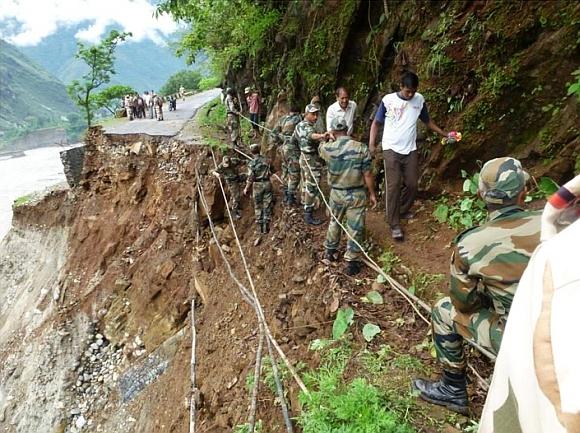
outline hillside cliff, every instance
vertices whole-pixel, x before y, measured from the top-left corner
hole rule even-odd
[[[398,89],[399,77],[403,70],[416,70],[421,80],[419,91],[425,96],[432,116],[441,127],[463,131],[464,140],[456,146],[443,147],[432,134],[422,137],[427,141],[420,146],[423,165],[423,186],[437,185],[441,180],[458,175],[460,169],[475,170],[478,161],[509,154],[523,159],[528,167],[534,166],[538,174],[548,174],[558,181],[569,178],[580,170],[580,142],[578,97],[567,95],[567,87],[576,79],[572,74],[580,65],[580,4],[569,1],[381,1],[359,0],[264,2],[279,13],[280,19],[272,26],[262,42],[263,49],[252,55],[231,59],[227,74],[228,84],[239,88],[255,82],[269,98],[268,110],[274,112],[284,111],[288,99],[295,99],[305,105],[313,94],[320,94],[326,106],[334,101],[333,90],[340,85],[346,86],[359,107],[358,136],[367,140],[371,116],[383,95]]]

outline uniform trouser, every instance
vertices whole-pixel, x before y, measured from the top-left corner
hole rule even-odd
[[[150,106],[149,104],[149,118],[152,119],[154,118],[154,107],[152,103]]]
[[[400,154],[390,150],[383,151],[384,158],[386,215],[391,228],[400,226],[400,215],[407,213],[410,209],[416,197],[418,180],[418,152],[414,151],[407,155]]]
[[[331,189],[329,200],[330,209],[333,215],[344,224],[350,235],[361,245],[363,241],[366,209],[366,191],[363,187],[354,189],[344,190]],[[339,246],[342,232],[341,228],[334,218],[331,217],[324,246],[328,250],[336,251]],[[344,257],[346,261],[353,261],[360,260],[361,254],[361,249],[348,237],[346,253]]]
[[[232,145],[237,145],[240,137],[240,129],[239,120],[238,116],[232,113],[227,113],[227,122],[226,124]]]
[[[297,189],[300,182],[301,171],[300,162],[300,152],[295,149],[290,149],[286,147],[282,147],[282,153],[283,157],[282,162],[282,177],[285,187],[289,194],[295,195]]]
[[[134,115],[134,112],[133,107],[127,106],[126,109],[127,116],[129,120],[132,120]]]
[[[269,222],[271,218],[272,197],[272,185],[270,181],[253,182],[253,195],[254,201],[256,222],[259,224]]]
[[[226,180],[227,185],[230,193],[230,207],[233,212],[238,211],[240,206],[240,199],[241,195],[240,190],[240,184],[238,181],[234,181]]]
[[[163,120],[163,111],[161,106],[155,106],[155,111],[156,119],[159,120]]]
[[[317,199],[319,199],[319,192],[316,184],[320,184],[322,167],[322,162],[320,158],[317,154],[309,154],[301,153],[300,161],[302,188],[302,202],[304,206],[304,210],[308,212],[314,209]]]
[[[466,338],[474,341],[484,348],[495,354],[498,353],[507,317],[498,315],[494,312],[485,308],[471,314],[464,314],[457,311],[453,305],[449,297],[445,297],[436,303],[432,311],[433,340],[438,360],[442,363],[444,369],[453,372],[461,372],[465,370],[466,363],[464,358],[463,339]]]

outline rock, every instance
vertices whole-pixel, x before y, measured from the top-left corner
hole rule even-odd
[[[303,275],[297,274],[292,277],[292,281],[296,283],[302,283],[306,281],[307,279],[307,277]]]
[[[159,275],[163,278],[161,279],[167,279],[171,274],[175,268],[175,264],[170,258],[162,263],[158,270]]]
[[[87,422],[83,415],[80,415],[75,422],[75,426],[79,429],[81,429],[85,426]]]
[[[131,282],[126,279],[126,278],[121,277],[115,280],[115,288],[119,290],[125,290],[131,286]]]

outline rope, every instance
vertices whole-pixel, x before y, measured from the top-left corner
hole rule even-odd
[[[196,339],[195,316],[195,301],[196,300],[192,299],[191,304],[191,326],[192,330],[191,351],[191,355],[190,374],[192,390],[190,400],[190,420],[189,433],[195,433],[196,409],[196,404],[197,390],[195,384],[195,377],[196,355]]]

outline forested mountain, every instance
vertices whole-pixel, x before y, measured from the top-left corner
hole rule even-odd
[[[139,91],[150,89],[158,90],[173,73],[186,68],[185,60],[175,56],[170,40],[166,41],[167,45],[161,46],[148,39],[137,42],[133,41],[129,38],[126,43],[120,45],[116,51],[116,74],[110,83],[128,85]],[[84,65],[74,57],[77,49],[75,35],[84,25],[80,24],[76,26],[64,27],[42,40],[38,45],[22,47],[22,51],[36,61],[66,84],[80,77],[84,71]],[[204,58],[199,64],[204,67]]]
[[[78,111],[67,95],[65,86],[59,80],[7,42],[0,40],[0,98],[2,102],[2,108],[0,112],[0,131],[5,132],[18,126],[34,124],[38,128],[51,125],[61,120],[61,116]]]

